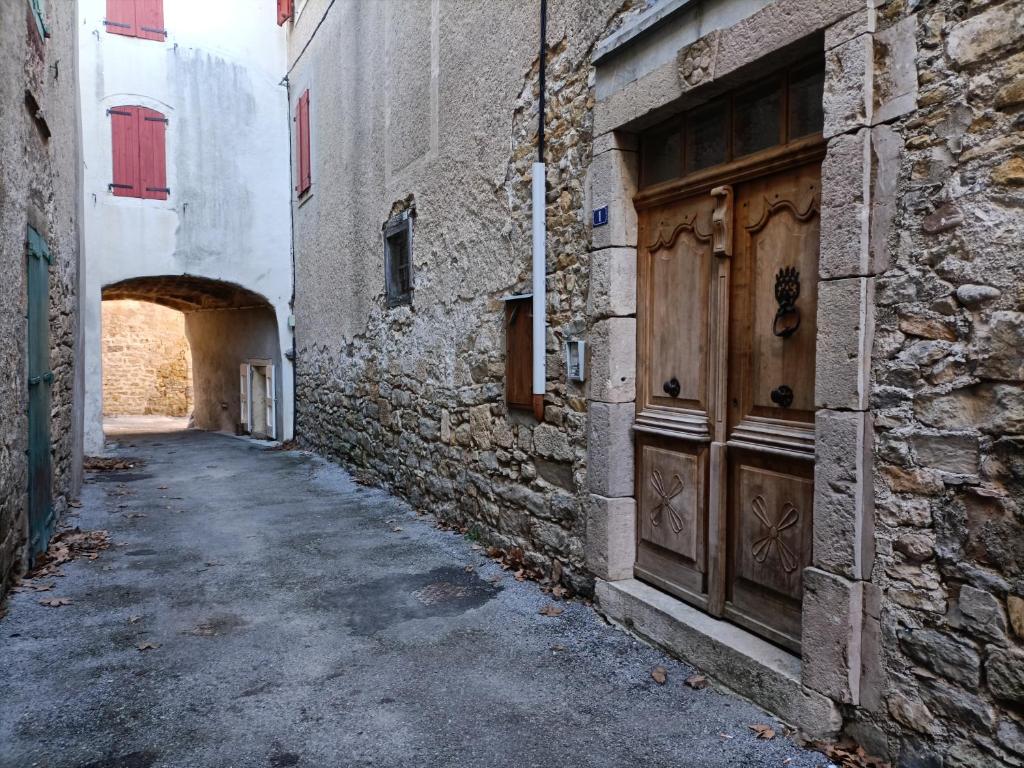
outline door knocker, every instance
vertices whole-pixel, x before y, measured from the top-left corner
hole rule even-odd
[[[782,408],[789,408],[792,404],[794,397],[794,392],[788,385],[782,385],[771,391],[770,396],[771,401]]]
[[[794,267],[782,267],[777,274],[775,282],[775,296],[778,303],[778,308],[773,321],[773,334],[778,337],[787,338],[797,331],[800,326],[801,319],[800,310],[794,305],[800,293],[799,271]]]
[[[663,384],[663,391],[671,397],[678,397],[681,389],[681,385],[677,378],[674,377]]]

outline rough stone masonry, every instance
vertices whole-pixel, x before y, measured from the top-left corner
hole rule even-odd
[[[494,77],[459,78],[457,92],[437,97],[474,104],[504,135],[474,149],[478,134],[474,116],[437,150],[427,149],[420,160],[393,174],[407,179],[415,194],[385,194],[373,216],[385,221],[395,201],[416,208],[414,306],[385,310],[377,282],[359,288],[357,301],[347,302],[341,316],[354,332],[339,334],[317,309],[325,286],[316,274],[323,256],[304,249],[303,238],[313,236],[305,215],[325,194],[349,201],[328,179],[297,212],[297,433],[302,444],[357,468],[421,507],[438,513],[497,545],[524,549],[528,564],[548,573],[553,567],[569,587],[582,591],[592,590],[592,577],[584,565],[586,510],[587,385],[566,380],[563,342],[584,336],[588,328],[589,236],[584,183],[592,152],[593,45],[643,3],[606,0],[553,6],[549,30],[546,119],[548,276],[547,390],[543,423],[505,405],[504,296],[529,291],[531,165],[536,158],[539,75],[535,33],[515,36],[520,62],[501,60],[483,65]],[[477,24],[472,14],[448,12],[440,20],[443,47],[489,26],[488,42],[476,51],[493,58],[509,45],[497,27]],[[381,275],[379,228],[351,257]],[[429,54],[430,18],[411,13],[399,24],[396,34],[422,34]],[[533,5],[524,3],[511,6],[515,28],[529,29],[538,22]],[[354,307],[369,300],[368,317],[355,317]],[[318,37],[342,34],[331,28],[333,12]],[[459,179],[471,156],[473,180]],[[293,80],[302,84],[306,62],[300,62]],[[370,19],[354,18],[347,26],[355,30]],[[312,129],[331,133],[326,118]],[[408,115],[395,115],[392,123],[405,126]],[[309,57],[318,60],[315,40]]]
[[[1020,765],[1024,757],[1024,458],[1024,70],[1024,6],[1017,2],[889,2],[879,9],[877,38],[914,36],[918,50],[912,64],[917,82],[917,109],[890,125],[884,139],[900,158],[887,204],[896,206],[883,268],[875,282],[875,338],[871,363],[877,557],[867,609],[881,619],[878,646],[863,662],[880,670],[884,694],[857,714],[898,736],[900,764],[957,766]],[[875,71],[876,79],[892,78],[892,71]]]
[[[53,500],[57,514],[62,513],[80,481],[80,392],[75,384],[80,364],[78,326],[79,243],[78,238],[80,130],[77,118],[77,69],[75,59],[75,3],[49,3],[46,15],[49,36],[42,39],[26,2],[0,2],[0,193],[0,364],[0,433],[0,595],[22,564],[27,533],[27,434],[26,316],[27,308],[26,255],[27,226],[32,225],[47,242],[52,259],[49,281],[50,366],[53,372],[50,429],[53,451]]]

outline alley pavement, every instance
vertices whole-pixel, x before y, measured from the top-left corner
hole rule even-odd
[[[17,590],[0,622],[0,768],[103,768],[297,766],[467,766],[510,767],[770,766],[804,768],[830,765],[823,755],[796,747],[776,721],[751,704],[711,686],[695,690],[684,683],[695,671],[608,624],[583,601],[557,601],[558,615],[540,613],[554,601],[533,582],[519,582],[464,536],[442,530],[382,490],[359,486],[344,470],[304,452],[272,450],[254,441],[193,431],[134,434],[122,427],[114,455],[141,458],[142,466],[89,474],[73,526],[109,532],[110,546],[93,561],[82,557],[61,567],[62,576],[36,580],[46,591]],[[775,738],[758,738],[751,725],[769,725]],[[664,685],[651,678],[658,665],[667,670]]]

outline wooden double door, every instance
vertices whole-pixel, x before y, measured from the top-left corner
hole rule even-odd
[[[640,216],[638,258],[638,388],[636,421],[637,577],[676,595],[715,616],[725,617],[788,649],[799,652],[803,568],[811,562],[813,489],[815,351],[821,159],[814,160],[686,192],[638,205]]]

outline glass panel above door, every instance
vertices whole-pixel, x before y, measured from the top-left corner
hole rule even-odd
[[[722,95],[653,127],[640,136],[641,168],[640,185],[642,189],[665,184],[714,167],[798,140],[812,139],[821,134],[823,126],[822,89],[824,74],[823,57],[819,55],[782,70],[756,83]]]

